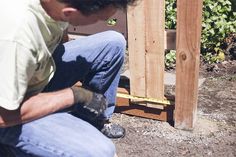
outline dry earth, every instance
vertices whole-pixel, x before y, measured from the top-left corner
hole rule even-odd
[[[220,157],[236,157],[236,61],[232,62],[228,62],[222,66],[215,65],[215,66],[211,72],[201,72],[201,76],[205,77],[206,80],[199,90],[198,109],[198,119],[195,127],[193,131],[185,131],[176,129],[167,123],[154,120],[137,117],[116,113],[112,119],[112,121],[120,124],[125,127],[127,133],[125,137],[121,139],[113,140],[116,146],[118,155],[120,157],[188,157],[203,157],[207,156]]]

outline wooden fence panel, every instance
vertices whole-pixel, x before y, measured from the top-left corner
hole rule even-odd
[[[202,0],[178,0],[177,3],[177,57],[176,72],[177,76],[176,81],[176,92],[175,115],[175,127],[182,129],[189,129],[193,128],[196,120],[197,110],[198,83],[199,72],[200,52],[200,41],[201,31],[202,9]]]
[[[131,72],[130,81],[131,87],[130,85],[131,94],[137,96],[156,98],[156,99],[163,100],[164,98],[164,57],[165,41],[164,34],[165,30],[164,27],[164,23],[165,17],[164,12],[165,0],[149,0],[147,1],[140,1],[138,5],[129,9],[128,14],[128,30],[129,56],[130,74]]]

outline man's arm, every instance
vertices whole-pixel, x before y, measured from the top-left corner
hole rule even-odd
[[[70,107],[74,104],[74,98],[72,90],[69,88],[55,92],[45,93],[40,93],[25,100],[17,110],[10,111],[0,107],[0,127],[7,127],[15,125],[32,121],[50,114],[57,111]]]
[[[107,102],[103,94],[96,93],[91,91],[87,89],[81,87],[73,86],[73,87],[62,90],[56,92],[44,93],[40,93],[34,96],[30,97],[23,101],[18,110],[11,111],[0,107],[0,127],[7,127],[15,125],[32,121],[50,114],[63,109],[71,107],[74,104],[78,104],[84,106],[82,107],[92,113],[96,117],[100,115],[104,112],[107,107]]]

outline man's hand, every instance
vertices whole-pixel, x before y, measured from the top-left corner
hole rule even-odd
[[[74,86],[70,88],[72,89],[74,96],[74,104],[78,104],[78,103],[82,105],[83,107],[84,108],[95,114],[97,116],[101,115],[105,110],[107,107],[107,102],[105,98],[102,94],[96,93],[81,87]]]

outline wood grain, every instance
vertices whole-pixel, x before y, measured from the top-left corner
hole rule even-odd
[[[176,93],[175,116],[175,127],[181,129],[185,129],[189,130],[193,129],[196,120],[197,110],[198,83],[199,72],[200,48],[201,25],[202,15],[202,0],[181,0],[177,2],[177,52],[176,77],[177,75],[176,82]]]
[[[148,97],[155,98],[160,100],[164,100],[164,67],[165,69],[164,62],[164,53],[165,49],[164,45],[165,41],[164,39],[165,25],[165,1],[163,0],[147,0],[149,1],[145,1],[146,22],[146,31],[145,29],[146,35],[146,88],[146,97]]]
[[[128,24],[128,41],[129,59],[130,79],[130,86],[131,94],[137,96],[146,96],[146,92],[145,65],[145,35],[145,1],[139,1],[139,4],[134,7],[129,7],[127,16],[128,20],[127,22]]]

